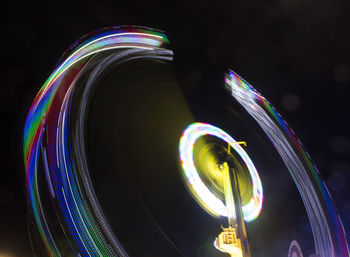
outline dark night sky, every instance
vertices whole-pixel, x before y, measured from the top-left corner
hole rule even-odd
[[[0,78],[1,82],[0,107],[1,172],[0,189],[0,256],[7,253],[11,256],[31,256],[29,239],[26,230],[26,204],[24,186],[24,171],[21,146],[21,138],[26,113],[30,104],[40,87],[52,71],[61,54],[76,40],[91,31],[107,26],[129,24],[147,26],[164,30],[169,38],[176,57],[175,72],[180,80],[195,83],[202,80],[209,73],[219,76],[228,68],[232,68],[260,91],[279,111],[293,129],[308,151],[326,182],[341,215],[346,230],[350,231],[350,124],[348,117],[350,85],[350,2],[346,0],[332,0],[305,1],[295,0],[263,1],[254,0],[238,1],[201,1],[190,0],[162,2],[142,1],[133,4],[129,1],[95,2],[88,1],[63,3],[59,2],[43,5],[30,2],[22,3],[15,1],[2,7],[1,22],[1,36]]]

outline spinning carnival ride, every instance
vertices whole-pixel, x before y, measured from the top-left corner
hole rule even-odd
[[[181,114],[161,116],[162,109],[180,103],[182,98],[174,86],[151,87],[146,80],[140,78],[138,86],[116,84],[113,80],[114,94],[106,93],[106,100],[101,100],[102,106],[109,98],[111,103],[119,104],[111,116],[101,112],[92,118],[103,93],[99,87],[115,74],[122,78],[122,69],[136,69],[131,75],[135,81],[146,71],[151,63],[159,69],[173,59],[173,52],[168,49],[170,43],[162,32],[140,27],[112,27],[95,32],[76,42],[64,55],[53,72],[38,93],[29,111],[25,125],[23,141],[28,196],[31,216],[31,231],[36,254],[44,256],[124,256],[165,256],[224,256],[248,257],[253,256],[302,256],[303,247],[307,248],[308,255],[324,257],[344,257],[349,255],[344,229],[328,192],[315,167],[299,141],[281,117],[266,99],[233,71],[229,71],[225,79],[226,91],[224,97],[233,97],[236,110],[240,109],[255,125],[237,123],[233,126],[223,113],[213,115],[200,109],[195,119],[196,101],[173,109],[182,110]],[[278,219],[273,210],[280,207],[275,202],[272,192],[276,186],[271,186],[270,179],[280,172],[272,168],[264,168],[259,157],[265,154],[263,150],[258,150],[253,134],[257,132],[264,143],[269,142],[269,155],[276,155],[281,166],[290,173],[284,172],[284,180],[292,178],[294,189],[300,195],[293,195],[304,207],[298,215],[312,236],[305,241],[292,239],[302,233],[289,229],[297,225],[288,223],[290,213],[285,213],[286,220],[281,219],[288,228],[281,224],[267,225],[270,219]],[[114,145],[121,145],[128,138],[119,153],[110,145],[111,155],[115,155],[103,169],[97,169],[98,158],[105,160],[109,150],[95,147],[104,134],[109,135]],[[111,126],[104,126],[106,119],[127,109],[128,120],[114,122]],[[104,129],[116,130],[114,137],[105,131],[96,136],[88,126],[92,121],[98,122],[92,127],[99,130]],[[109,169],[119,176],[116,180],[102,174]],[[168,215],[175,212],[173,208],[185,212],[184,218]],[[136,148],[140,154],[128,154],[122,157],[123,153]],[[137,218],[128,223],[128,216],[137,212]],[[156,101],[163,98],[164,102],[161,109],[156,106]],[[166,237],[165,244],[169,244],[174,254],[160,242]],[[176,144],[179,148],[173,156],[174,150],[167,151]],[[256,131],[250,135],[247,131],[255,126]],[[110,207],[106,199],[113,193]],[[169,120],[169,125],[162,127],[165,119]],[[134,101],[142,92],[142,100]],[[140,225],[148,228],[140,232]],[[142,213],[147,213],[149,218],[143,218]],[[139,61],[146,62],[144,66],[139,65]],[[145,183],[150,177],[157,178]],[[159,140],[159,149],[154,140]],[[168,196],[165,201],[160,195]],[[95,143],[88,143],[88,137]],[[155,194],[155,188],[162,190]],[[140,201],[144,207],[137,207]],[[205,221],[196,223],[195,219]],[[133,182],[139,184],[133,188]],[[154,229],[154,236],[149,236]]]
[[[215,215],[220,215],[228,217],[228,228],[223,228],[223,231],[215,241],[214,245],[219,250],[238,257],[245,256],[250,256],[248,240],[244,220],[250,221],[256,218],[260,213],[262,206],[263,195],[261,182],[258,174],[252,162],[249,157],[239,144],[247,144],[244,142],[237,142],[222,130],[208,124],[196,123],[190,126],[185,130],[180,142],[180,158],[188,184],[193,194],[199,202],[206,210]],[[197,151],[199,162],[203,168],[197,171],[193,156],[193,147],[199,137],[206,135],[214,136],[224,141],[227,145],[227,149],[221,149],[215,152],[215,147],[221,144],[205,143],[201,146],[206,149],[204,155]],[[245,176],[244,171],[232,152],[231,154],[231,148],[233,148],[248,169],[250,175],[250,179]],[[217,189],[221,194],[222,199],[218,199],[209,188]],[[206,187],[199,174],[200,173],[210,185]],[[243,190],[242,186],[248,187],[249,189]]]

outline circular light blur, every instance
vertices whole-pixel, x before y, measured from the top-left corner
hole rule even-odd
[[[193,123],[185,129],[180,140],[179,149],[181,164],[190,189],[196,198],[208,212],[217,216],[223,216],[227,217],[227,209],[223,201],[215,196],[204,183],[200,177],[194,163],[193,156],[193,148],[196,140],[202,136],[207,135],[215,136],[231,145],[234,150],[238,153],[244,162],[248,169],[250,174],[253,187],[251,200],[246,204],[242,206],[243,214],[245,221],[251,221],[257,218],[261,212],[263,199],[263,191],[261,181],[258,173],[253,163],[246,152],[243,149],[232,137],[222,130],[212,125],[203,123]]]

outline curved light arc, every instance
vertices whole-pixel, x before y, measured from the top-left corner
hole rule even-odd
[[[193,156],[193,147],[197,139],[205,135],[209,135],[217,137],[222,140],[231,145],[234,150],[238,153],[248,168],[251,178],[253,186],[251,200],[246,204],[242,206],[243,215],[245,220],[249,222],[257,218],[261,212],[263,200],[263,191],[261,181],[258,173],[253,163],[246,152],[244,150],[231,136],[222,130],[212,125],[204,123],[193,123],[185,129],[181,138],[179,148],[180,158],[183,170],[191,190],[204,208],[209,212],[217,216],[223,216],[227,217],[227,209],[223,201],[213,194],[210,190],[204,183],[200,177],[194,163]]]

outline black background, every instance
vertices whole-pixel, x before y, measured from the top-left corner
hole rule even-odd
[[[175,72],[181,80],[191,83],[198,83],[222,76],[224,69],[232,68],[260,91],[279,111],[296,133],[312,157],[325,181],[341,215],[346,230],[350,232],[350,123],[348,118],[350,85],[350,2],[333,0],[304,1],[298,0],[263,1],[252,0],[240,1],[190,1],[165,1],[157,3],[146,1],[135,3],[129,1],[97,2],[55,2],[43,4],[13,2],[1,7],[1,34],[0,83],[1,87],[0,102],[1,177],[0,182],[0,255],[19,256],[31,256],[26,220],[25,176],[21,144],[24,121],[29,105],[63,53],[74,41],[91,31],[107,26],[129,24],[146,26],[165,30],[179,64]]]

